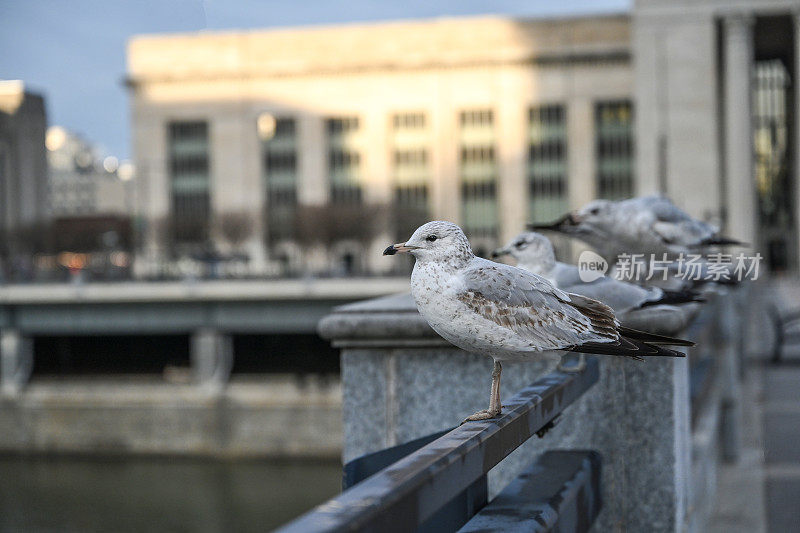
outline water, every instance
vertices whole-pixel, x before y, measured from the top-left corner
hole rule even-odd
[[[341,467],[335,462],[228,461],[155,458],[85,458],[0,456],[0,532],[94,532],[161,531],[194,532],[263,531],[273,529],[339,492],[341,485]]]

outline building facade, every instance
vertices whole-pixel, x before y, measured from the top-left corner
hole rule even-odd
[[[420,221],[449,219],[462,225],[480,253],[520,232],[526,222],[547,220],[598,197],[622,198],[638,194],[666,193],[695,216],[724,224],[727,232],[753,244],[778,268],[797,266],[798,143],[797,112],[798,15],[796,0],[725,1],[721,0],[683,1],[637,0],[632,14],[555,19],[470,18],[231,33],[203,33],[138,37],[129,42],[128,61],[140,216],[146,223],[144,255],[178,254],[202,244],[247,255],[252,269],[284,273],[311,266],[312,272],[382,272],[392,267],[376,253],[384,242],[405,238]]]
[[[98,150],[90,143],[81,137],[58,126],[53,126],[47,129],[46,143],[49,168],[48,193],[49,209],[52,218],[70,217],[86,217],[104,215],[131,216],[132,207],[132,192],[127,181],[130,177],[120,172],[115,158],[111,157],[101,160]]]
[[[800,2],[793,0],[635,0],[632,21],[632,45],[634,65],[638,189],[642,192],[660,192],[668,195],[694,215],[718,221],[728,233],[748,243],[761,252],[774,270],[798,269],[798,206],[800,202],[800,84],[796,83],[800,69]]]
[[[128,59],[140,214],[147,221],[146,252],[153,256],[211,240],[220,249],[238,249],[247,253],[254,268],[313,264],[318,271],[380,271],[392,267],[376,253],[386,241],[405,237],[417,222],[444,218],[460,223],[483,252],[519,232],[527,221],[550,219],[595,197],[601,191],[608,196],[626,196],[633,190],[632,81],[628,16],[546,20],[475,18],[274,31],[139,37],[129,42]],[[224,222],[246,221],[239,233]]]
[[[21,81],[0,81],[0,236],[3,241],[0,245],[0,260],[33,251],[31,247],[39,246],[32,239],[47,221],[47,163],[45,151],[46,110],[44,100],[41,96],[28,92]]]

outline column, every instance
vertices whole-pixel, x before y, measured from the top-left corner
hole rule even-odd
[[[10,329],[0,332],[0,391],[4,395],[13,395],[19,392],[28,382],[33,366],[33,348],[31,339],[22,335],[18,330]]]
[[[523,95],[518,73],[514,69],[502,73],[500,97],[497,101],[498,111],[498,120],[495,128],[498,157],[499,177],[498,203],[499,209],[499,237],[502,245],[524,229],[528,216],[527,165],[527,145],[528,137],[526,129],[528,121],[528,110],[522,103],[526,101]]]
[[[298,202],[302,205],[323,205],[328,202],[329,192],[329,185],[327,173],[327,139],[323,117],[309,113],[304,113],[298,117],[298,131],[297,146],[299,151],[298,156]]]
[[[593,111],[593,102],[585,98],[570,100],[567,110],[567,136],[569,205],[571,209],[578,209],[595,198],[597,194],[595,172],[595,149],[594,145],[595,129]]]
[[[794,101],[794,155],[793,159],[794,167],[794,184],[796,195],[794,209],[796,213],[800,212],[800,10],[793,12],[792,16],[794,31],[794,56],[795,60],[793,77]],[[800,243],[799,241],[795,253],[800,253]],[[800,228],[796,228],[798,237],[800,240]],[[800,258],[796,257],[793,260],[800,262]]]
[[[735,14],[725,17],[723,26],[724,68],[724,127],[725,149],[725,202],[726,212],[725,231],[730,236],[755,245],[757,221],[756,216],[756,201],[753,174],[753,148],[751,114],[753,51],[753,17],[743,14]]]
[[[232,338],[214,329],[204,328],[194,332],[191,337],[190,354],[192,371],[195,382],[202,387],[214,390],[222,389],[228,381],[233,363],[233,357]]]
[[[431,158],[433,175],[430,183],[432,218],[460,223],[460,205],[461,199],[459,173],[459,143],[458,110],[453,107],[452,96],[453,87],[451,81],[441,76],[436,85],[436,92],[433,100],[434,106],[430,111],[433,140]]]

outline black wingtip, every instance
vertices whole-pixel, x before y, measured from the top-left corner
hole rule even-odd
[[[641,304],[640,308],[649,307],[659,305],[674,305],[688,303],[702,303],[707,301],[700,293],[690,289],[688,290],[663,290],[663,294],[661,298],[657,300],[647,301]]]
[[[700,244],[704,246],[738,246],[749,247],[749,244],[735,239],[720,235],[717,235],[704,240]]]

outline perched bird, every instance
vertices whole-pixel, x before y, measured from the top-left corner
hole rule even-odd
[[[411,253],[416,259],[411,278],[412,295],[421,314],[439,335],[462,349],[492,357],[494,361],[489,408],[468,417],[465,421],[491,419],[501,413],[500,378],[503,361],[525,361],[552,350],[631,357],[637,359],[651,356],[683,357],[682,353],[663,348],[661,344],[687,346],[694,345],[688,341],[633,330],[620,326],[611,308],[593,299],[559,290],[545,279],[522,269],[494,262],[475,256],[463,231],[453,223],[434,220],[418,228],[407,242],[387,246],[383,254]]]
[[[674,255],[717,245],[745,245],[739,241],[720,235],[717,227],[692,217],[672,203],[668,198],[661,196],[645,196],[620,201],[594,200],[576,212],[570,213],[550,224],[531,224],[527,227],[532,230],[549,230],[569,235],[582,240],[594,248],[612,265],[620,255],[636,253],[655,254],[660,258],[662,254]]]
[[[604,276],[589,282],[584,282],[576,265],[556,261],[553,245],[547,237],[535,232],[523,232],[511,240],[505,247],[496,249],[492,254],[493,259],[508,255],[516,259],[518,267],[538,275],[546,279],[559,289],[598,300],[611,307],[617,316],[645,307],[656,305],[671,305],[692,302],[701,302],[705,300],[696,292],[691,290],[672,291],[654,287],[646,287]]]

